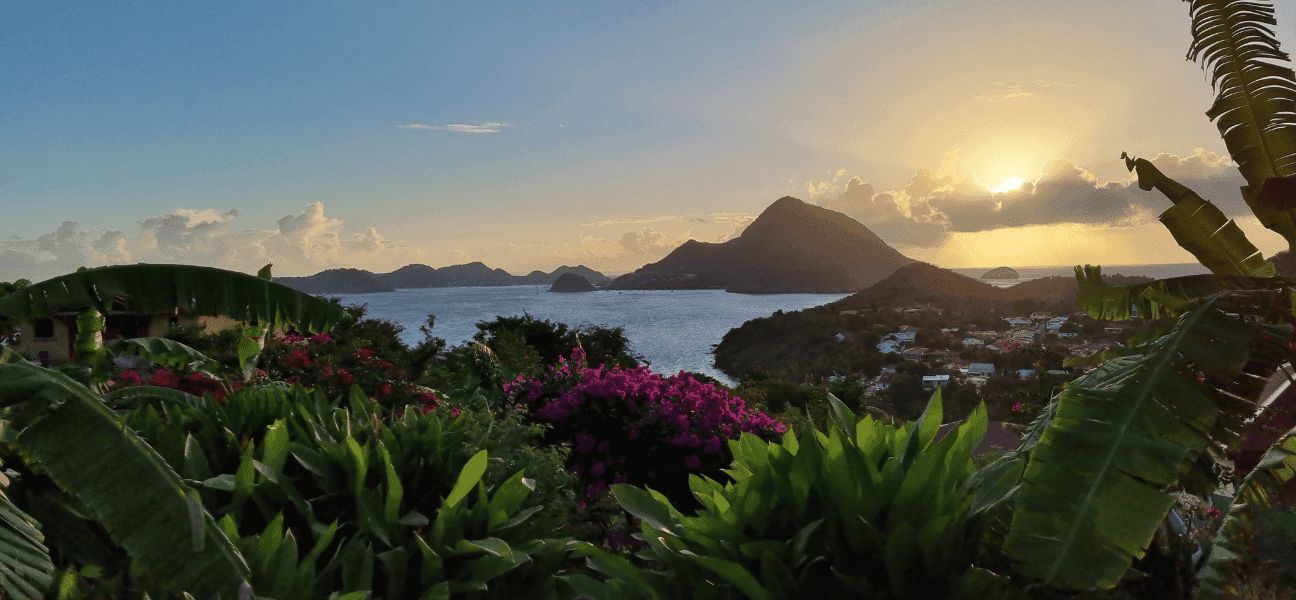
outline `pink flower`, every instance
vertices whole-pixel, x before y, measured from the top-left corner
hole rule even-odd
[[[1019,412],[1023,410],[1024,408],[1023,403],[1021,402],[1016,402],[1011,408],[1011,410],[1015,412]]]
[[[121,375],[121,380],[123,383],[127,383],[135,385],[140,385],[142,382],[139,372],[131,369],[127,371],[123,371]]]
[[[689,469],[696,469],[700,468],[701,464],[700,458],[696,454],[692,454],[687,457],[684,462],[685,467]]]
[[[601,477],[604,473],[606,469],[605,463],[601,462],[597,462],[592,466],[590,470],[590,474],[597,477]]]
[[[393,392],[390,384],[383,384],[380,389],[380,395],[385,396],[389,395]]]
[[[351,385],[356,381],[355,377],[350,374],[347,370],[343,369],[338,369],[338,374],[342,381],[346,385]]]
[[[326,344],[330,342],[331,338],[328,334],[319,334],[311,337],[311,341],[317,345],[322,345]]]
[[[177,388],[181,380],[176,375],[165,369],[158,369],[153,372],[151,383],[156,386]]]
[[[1207,510],[1208,516],[1213,517],[1218,517],[1222,512],[1218,509],[1214,507]]]
[[[595,446],[596,440],[592,435],[585,433],[580,433],[576,435],[576,444],[575,448],[577,452],[586,453],[592,450]]]

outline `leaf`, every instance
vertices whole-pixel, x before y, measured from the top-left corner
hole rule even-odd
[[[282,285],[237,272],[199,266],[154,264],[134,264],[93,268],[50,279],[15,291],[0,299],[0,315],[20,320],[51,316],[56,311],[94,308],[107,314],[117,296],[126,298],[129,311],[146,314],[173,313],[177,310],[190,315],[223,315],[239,321],[264,323],[288,322],[313,332],[327,331],[348,317],[346,311],[339,306]]]
[[[736,562],[710,557],[696,555],[687,551],[681,553],[719,575],[732,584],[753,600],[768,600],[770,597],[768,593],[752,574]]]
[[[184,344],[170,339],[158,337],[140,337],[142,338],[117,339],[109,342],[105,345],[118,355],[131,355],[140,356],[154,362],[168,367],[197,370],[205,370],[219,366],[219,362]]]
[[[1277,274],[1274,265],[1265,259],[1232,219],[1228,219],[1214,204],[1200,197],[1196,193],[1162,174],[1149,160],[1130,158],[1122,153],[1129,171],[1137,171],[1139,187],[1144,190],[1158,189],[1175,204],[1159,217],[1179,245],[1193,254],[1201,264],[1217,275],[1246,275],[1254,277],[1269,277]]]
[[[1198,275],[1170,278],[1124,286],[1109,286],[1102,280],[1100,267],[1086,265],[1075,269],[1079,289],[1078,302],[1090,317],[1107,320],[1125,320],[1137,316],[1141,318],[1154,319],[1177,316],[1187,309],[1191,300],[1200,299],[1225,291],[1249,291],[1259,293],[1267,292],[1277,297],[1278,293],[1296,284],[1296,278],[1280,277],[1257,278],[1238,275]],[[1289,307],[1291,302],[1281,303]]]
[[[667,505],[655,498],[650,493],[628,484],[616,484],[611,487],[613,495],[624,509],[643,520],[644,524],[658,531],[674,536],[679,536],[681,532],[681,524],[675,519]]]
[[[1191,6],[1193,40],[1188,53],[1189,60],[1200,60],[1204,69],[1210,72],[1212,84],[1219,94],[1206,116],[1215,120],[1231,156],[1248,183],[1254,187],[1270,178],[1296,175],[1296,138],[1293,134],[1292,106],[1296,101],[1296,80],[1291,69],[1275,63],[1288,60],[1269,26],[1276,25],[1273,6],[1266,2],[1243,2],[1235,0],[1195,0]]]
[[[492,529],[508,521],[511,514],[515,513],[532,490],[535,484],[527,485],[528,480],[524,478],[524,470],[519,470],[495,491],[489,503],[489,516],[488,527]]]
[[[57,407],[30,423],[18,438],[19,450],[39,460],[46,473],[60,487],[79,500],[115,541],[160,581],[202,597],[234,595],[249,575],[249,569],[231,542],[205,510],[202,514],[204,540],[201,551],[196,551],[191,528],[188,490],[174,470],[150,447],[125,426],[97,395],[58,373],[32,365],[0,364],[0,389],[5,396],[17,389],[48,401],[57,401]],[[43,380],[40,390],[30,386]]]
[[[49,549],[43,544],[44,536],[39,530],[40,524],[13,504],[4,493],[0,490],[0,589],[4,596],[24,600],[39,600],[53,583],[55,568],[49,555]]]
[[[1233,597],[1229,590],[1238,582],[1247,579],[1249,569],[1254,568],[1257,557],[1252,555],[1255,542],[1260,536],[1261,522],[1266,514],[1272,510],[1270,496],[1278,493],[1296,477],[1296,427],[1280,437],[1265,454],[1255,468],[1238,484],[1235,502],[1229,509],[1210,547],[1210,552],[1205,558],[1205,566],[1201,572],[1200,598],[1211,599]]]
[[[458,505],[481,479],[486,470],[488,456],[486,450],[481,450],[470,459],[461,471],[457,480],[449,495],[443,503],[443,510],[447,507],[454,507]]]
[[[1162,337],[1141,347],[1141,354],[1115,359],[1067,386],[1058,399],[1051,425],[1042,430],[1023,474],[1010,529],[1002,549],[1017,562],[1018,570],[1056,585],[1076,589],[1111,588],[1122,578],[1134,558],[1140,557],[1173,501],[1165,490],[1186,479],[1206,480],[1196,459],[1208,443],[1227,446],[1235,441],[1250,404],[1236,400],[1244,394],[1225,394],[1196,379],[1201,371],[1208,382],[1227,382],[1252,377],[1263,380],[1287,357],[1281,342],[1271,342],[1254,327],[1227,317],[1214,306],[1219,296],[1201,302]],[[1191,493],[1208,494],[1210,490],[1188,488]]]

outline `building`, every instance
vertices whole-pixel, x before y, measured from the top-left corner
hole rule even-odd
[[[968,376],[993,376],[996,370],[994,364],[990,363],[970,363],[968,370]]]
[[[931,390],[948,385],[951,377],[947,374],[940,375],[931,375],[923,376],[923,380],[922,382],[924,390]]]
[[[167,313],[141,313],[131,311],[126,300],[119,298],[113,302],[113,309],[104,316],[104,329],[97,335],[96,346],[120,338],[153,337],[163,337],[169,326],[176,325],[183,326],[202,325],[206,333],[214,333],[237,327],[243,327],[243,323],[222,315],[204,315],[198,316],[183,314],[177,309]],[[74,348],[77,329],[76,321],[79,311],[54,311],[50,317],[40,317],[19,323],[19,342],[10,349],[43,364],[60,364],[70,362],[76,358]]]
[[[894,340],[884,340],[877,345],[878,351],[883,354],[892,353],[899,353],[903,352],[904,348],[900,343]]]

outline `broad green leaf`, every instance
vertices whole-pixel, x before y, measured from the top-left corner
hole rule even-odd
[[[0,590],[4,596],[24,600],[38,600],[44,597],[44,592],[53,584],[55,568],[49,556],[49,549],[43,544],[44,536],[40,530],[40,523],[14,505],[4,493],[0,490]]]
[[[488,458],[486,449],[475,454],[462,469],[456,482],[443,504],[443,507],[453,507],[458,505],[481,479],[485,472]]]
[[[1254,277],[1269,277],[1277,274],[1276,269],[1247,238],[1234,221],[1228,218],[1213,204],[1203,199],[1194,192],[1164,175],[1151,162],[1144,159],[1133,159],[1122,153],[1129,171],[1137,171],[1139,187],[1144,190],[1158,189],[1175,204],[1159,217],[1179,245],[1193,254],[1201,264],[1217,275],[1246,275]]]
[[[118,355],[131,355],[140,356],[158,364],[174,368],[198,370],[207,370],[220,365],[217,361],[182,343],[170,339],[157,337],[144,337],[140,338],[120,339],[109,341],[106,346]]]
[[[753,600],[768,600],[770,597],[768,593],[752,574],[736,562],[684,552],[689,558],[716,573],[732,584]]]
[[[155,451],[124,426],[98,395],[56,372],[28,364],[0,363],[0,400],[12,404],[14,393],[27,395],[56,406],[30,423],[18,438],[19,450],[40,461],[42,468],[57,485],[79,500],[115,541],[152,574],[175,589],[189,590],[200,597],[233,596],[250,574],[241,556],[210,515],[203,511],[202,550],[196,552],[190,521],[189,491],[174,470]]]
[[[1141,347],[1141,354],[1115,359],[1068,386],[1059,397],[1051,424],[1042,429],[1021,479],[1014,515],[1003,549],[1023,573],[1071,589],[1111,588],[1124,576],[1132,560],[1141,556],[1173,501],[1165,490],[1179,482],[1213,480],[1195,460],[1209,441],[1227,446],[1235,440],[1248,404],[1235,399],[1248,396],[1226,387],[1250,377],[1264,381],[1291,352],[1282,348],[1286,337],[1271,342],[1254,327],[1229,318],[1216,308],[1217,297],[1200,302],[1164,336]],[[1197,372],[1231,392],[1226,395],[1197,380]],[[1210,489],[1191,489],[1192,493],[1209,494]]]
[[[289,434],[285,419],[279,419],[269,426],[263,440],[263,447],[262,462],[277,473],[282,471],[288,455],[289,445]]]
[[[489,509],[490,513],[488,527],[492,529],[509,520],[510,515],[514,513],[534,488],[534,482],[529,485],[530,481],[524,478],[524,470],[519,470],[495,491],[489,503]]]
[[[679,536],[681,532],[680,524],[671,513],[667,506],[647,492],[629,484],[616,484],[611,487],[613,495],[621,506],[658,532],[662,532],[674,536]]]
[[[237,272],[199,266],[154,264],[135,264],[93,268],[50,279],[15,291],[0,299],[0,315],[22,320],[50,316],[56,311],[94,308],[102,312],[110,311],[115,297],[126,298],[129,311],[147,314],[173,313],[178,309],[185,315],[224,315],[239,321],[267,323],[280,321],[294,324],[300,329],[316,332],[327,330],[349,317],[342,307],[282,285]]]

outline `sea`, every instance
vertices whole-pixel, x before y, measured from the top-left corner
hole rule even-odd
[[[735,294],[719,290],[598,291],[579,293],[550,293],[547,286],[507,286],[409,289],[380,293],[339,295],[344,305],[366,304],[366,317],[391,321],[403,327],[402,341],[412,346],[423,338],[418,328],[426,323],[428,314],[436,316],[432,335],[445,339],[450,347],[472,340],[480,321],[493,321],[496,316],[520,316],[525,313],[539,319],[576,326],[586,324],[623,328],[633,352],[645,357],[654,372],[669,376],[682,370],[703,373],[731,385],[735,382],[713,367],[712,350],[730,330],[753,318],[766,317],[779,310],[794,311],[830,303],[849,294],[793,294],[759,295]]]
[[[582,293],[550,293],[547,286],[510,286],[410,289],[381,293],[340,295],[344,305],[366,305],[366,317],[387,320],[403,326],[402,341],[412,346],[423,337],[418,328],[426,323],[428,314],[435,315],[434,336],[445,339],[450,347],[472,340],[478,322],[494,320],[496,316],[529,316],[575,326],[586,324],[623,328],[633,351],[645,357],[654,372],[669,376],[682,370],[707,374],[731,385],[736,382],[714,368],[712,350],[728,331],[751,319],[769,316],[776,311],[794,311],[830,303],[849,294],[785,294],[763,295],[736,294],[718,290],[599,291]],[[1146,276],[1161,278],[1205,273],[1209,272],[1198,264],[1103,265],[1103,273]],[[1073,265],[1049,267],[1012,267],[1021,276],[1014,280],[985,280],[1003,288],[1036,278],[1054,276],[1074,276]],[[994,267],[950,269],[976,279]]]

